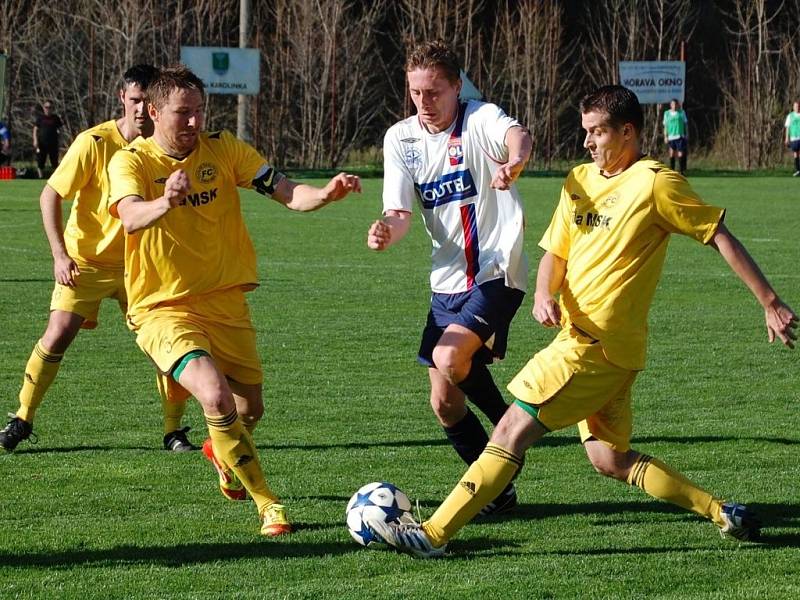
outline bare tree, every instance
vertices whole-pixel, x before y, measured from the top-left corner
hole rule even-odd
[[[570,83],[576,68],[568,63],[574,46],[565,44],[563,37],[563,11],[556,0],[523,0],[503,4],[494,27],[484,67],[489,99],[503,106],[533,131],[535,143],[531,160],[532,164],[541,161],[546,168],[550,168],[553,157],[561,150],[558,133],[559,120],[571,104],[572,89]]]
[[[620,61],[668,60],[678,58],[680,43],[690,38],[694,28],[696,8],[689,0],[610,0],[606,3],[590,3],[588,22],[592,24],[584,33],[586,42],[583,46],[583,63],[587,80],[595,87],[619,81],[618,65]],[[654,154],[661,141],[661,107],[647,104],[644,108],[645,118],[645,130],[643,134],[643,147]]]
[[[438,2],[431,2],[427,0],[400,0],[393,6],[398,33],[395,39],[396,59],[393,70],[394,77],[388,80],[393,83],[393,96],[404,100],[394,113],[393,118],[403,118],[412,110],[402,66],[409,51],[419,43],[440,39],[448,43],[460,56],[463,68],[469,75],[476,76],[476,82],[480,90],[482,86],[480,67],[481,42],[484,38],[483,26],[486,11],[484,0],[442,0]]]
[[[786,92],[784,82],[789,80],[787,69],[796,50],[790,49],[793,30],[787,29],[792,16],[784,1],[776,7],[764,0],[734,0],[732,10],[726,14],[726,26],[731,38],[728,51],[730,70],[721,87],[724,97],[722,121],[716,140],[716,149],[736,158],[739,165],[747,169],[772,166],[781,159],[780,147],[775,142],[779,139],[781,126],[780,115],[788,102],[781,102]],[[797,13],[797,0],[788,4]]]

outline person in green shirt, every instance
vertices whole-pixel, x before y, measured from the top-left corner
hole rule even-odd
[[[683,176],[686,170],[688,143],[688,120],[685,112],[682,108],[678,99],[674,98],[670,101],[670,109],[665,112],[663,117],[664,139],[669,148],[670,164],[670,169],[675,170],[675,159],[677,155],[679,162],[679,171]]]
[[[785,130],[785,136],[784,143],[793,152],[794,158],[794,166],[795,170],[793,176],[797,177],[800,176],[800,102],[796,101],[793,104],[793,110],[787,115],[784,126]]]

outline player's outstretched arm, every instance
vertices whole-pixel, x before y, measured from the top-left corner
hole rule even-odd
[[[68,255],[64,239],[63,231],[62,198],[50,185],[46,184],[40,195],[40,206],[44,228],[54,261],[54,277],[57,283],[73,288],[75,284],[75,277],[80,274],[79,268],[73,259]]]
[[[758,266],[738,239],[725,227],[724,223],[720,223],[716,232],[709,244],[717,250],[736,274],[752,292],[765,311],[765,318],[769,342],[772,343],[777,336],[786,347],[794,348],[794,342],[797,338],[796,330],[798,323],[798,315],[780,299]]]
[[[495,189],[504,190],[508,190],[509,188],[519,176],[528,160],[532,150],[532,138],[527,128],[519,126],[510,128],[507,132],[505,140],[508,151],[509,161],[498,167],[491,181],[491,187]]]
[[[369,229],[367,237],[367,245],[370,249],[378,251],[384,250],[393,244],[401,240],[409,232],[411,221],[411,213],[406,211],[392,210],[387,210],[383,218],[372,223]]]
[[[126,233],[130,234],[149,227],[170,210],[179,205],[189,191],[190,185],[188,177],[183,170],[177,170],[170,175],[165,182],[164,193],[161,197],[151,201],[146,201],[141,196],[131,195],[123,197],[117,204],[112,206],[112,213],[116,211],[123,224]]]
[[[532,314],[539,323],[546,327],[559,327],[561,320],[561,310],[555,295],[562,285],[566,274],[567,261],[547,251],[540,261],[537,273],[536,288],[534,295],[534,303]]]
[[[303,212],[314,211],[328,204],[342,199],[352,192],[361,192],[361,182],[358,176],[342,172],[334,177],[322,188],[296,182],[284,177],[277,183],[271,197],[291,210]]]

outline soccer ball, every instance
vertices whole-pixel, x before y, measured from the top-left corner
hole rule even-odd
[[[349,532],[356,542],[366,547],[384,546],[382,540],[374,535],[366,525],[366,521],[379,520],[386,522],[398,521],[404,516],[411,516],[411,503],[408,497],[394,485],[386,482],[374,482],[362,486],[349,500],[346,511],[346,520]]]

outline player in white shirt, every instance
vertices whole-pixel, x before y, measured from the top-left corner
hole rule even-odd
[[[373,250],[384,250],[407,235],[415,202],[419,208],[432,241],[431,306],[417,359],[429,368],[432,408],[456,452],[468,465],[475,461],[488,442],[487,432],[465,401],[465,395],[496,425],[508,408],[486,365],[504,356],[509,325],[523,299],[527,281],[527,261],[523,246],[524,213],[514,184],[530,155],[532,143],[529,131],[495,105],[477,101],[459,102],[460,68],[455,54],[441,41],[423,43],[411,53],[405,66],[409,89],[417,114],[392,126],[384,138],[383,218],[371,224],[366,245]],[[498,513],[516,505],[516,493],[512,483],[482,513]]]

